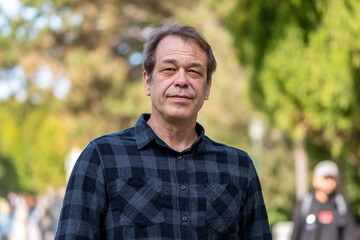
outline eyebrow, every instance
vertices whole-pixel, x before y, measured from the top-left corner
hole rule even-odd
[[[202,70],[205,70],[204,65],[200,63],[195,62],[191,62],[193,63],[190,63],[188,67],[198,67]],[[163,63],[167,63],[176,64],[177,62],[177,60],[175,59],[165,59],[160,61]]]

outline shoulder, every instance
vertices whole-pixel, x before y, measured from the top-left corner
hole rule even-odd
[[[91,141],[82,152],[77,162],[82,161],[88,162],[89,160],[95,164],[100,164],[105,156],[112,156],[116,154],[123,153],[128,146],[135,145],[134,134],[133,128],[131,128],[115,133],[107,134],[99,137]]]
[[[90,142],[82,152],[79,157],[74,167],[76,171],[73,171],[74,174],[80,175],[84,175],[88,174],[93,175],[99,175],[101,171],[111,168],[116,166],[116,156],[125,156],[129,148],[136,145],[133,135],[133,128],[129,128],[120,132],[108,134],[102,136],[95,139]],[[92,171],[94,173],[88,173]]]
[[[132,127],[119,132],[112,133],[101,136],[91,141],[89,145],[95,147],[99,148],[103,148],[110,145],[124,145],[134,143],[135,141],[134,127]]]
[[[244,158],[246,159],[250,159],[248,153],[243,150],[221,143],[215,141],[206,136],[205,137],[205,144],[206,150],[211,151],[222,153],[222,154],[226,154],[230,156]]]
[[[237,165],[244,168],[253,168],[253,164],[252,160],[247,152],[238,148],[237,148],[221,143],[215,141],[206,136],[205,136],[204,140],[205,144],[204,143],[205,152],[216,155],[217,162],[218,161],[225,161],[231,164]]]
[[[309,212],[312,205],[313,205],[314,193],[306,193],[304,197],[302,199],[299,204],[300,208],[300,213],[303,218],[305,218]]]
[[[221,143],[215,141],[206,136],[204,138],[206,150],[210,151],[214,151],[223,153],[227,154],[241,157],[250,158],[248,154],[243,150]]]

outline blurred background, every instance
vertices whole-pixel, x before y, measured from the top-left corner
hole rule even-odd
[[[170,1],[150,0],[0,0],[0,197],[11,202],[9,207],[0,207],[1,212],[9,212],[21,206],[28,211],[16,219],[33,223],[33,227],[40,226],[43,240],[52,234],[71,167],[81,150],[94,138],[132,126],[142,112],[150,112],[150,101],[144,93],[142,85],[142,47],[152,29],[163,24],[183,23],[190,24],[202,32],[212,47],[218,62],[218,68],[214,76],[211,95],[199,115],[199,122],[205,127],[207,135],[213,139],[246,150],[255,162],[261,181],[271,226],[291,220],[294,205],[311,187],[312,168],[321,160],[330,159],[336,161],[342,171],[339,189],[347,199],[358,224],[360,219],[360,1],[354,0],[289,0],[285,1],[275,0],[174,0]],[[31,226],[16,232],[29,237]]]

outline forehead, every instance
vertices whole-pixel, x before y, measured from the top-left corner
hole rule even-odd
[[[159,61],[169,58],[184,58],[191,59],[194,61],[199,61],[205,63],[206,59],[206,54],[204,50],[195,42],[190,40],[185,40],[179,37],[175,36],[168,36],[163,39],[159,42],[156,52],[156,60]]]
[[[335,178],[331,176],[317,176],[313,178],[320,181],[336,181],[336,178]]]

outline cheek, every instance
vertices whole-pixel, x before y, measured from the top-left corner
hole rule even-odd
[[[189,81],[189,84],[191,88],[195,91],[199,93],[205,94],[208,88],[206,83],[205,85],[202,81],[198,80],[192,80],[194,81]]]
[[[329,188],[334,189],[332,188],[336,188],[336,182],[331,182],[327,185],[329,185]]]
[[[205,100],[208,100],[209,99],[210,91],[210,86],[209,86],[206,84],[201,86],[202,94]]]
[[[156,82],[158,83],[153,82],[150,89],[150,93],[153,98],[160,98],[164,96],[165,96],[166,92],[169,88],[166,83],[162,82]]]
[[[313,181],[313,185],[315,189],[319,187],[320,185],[319,181],[321,180],[315,179]]]

